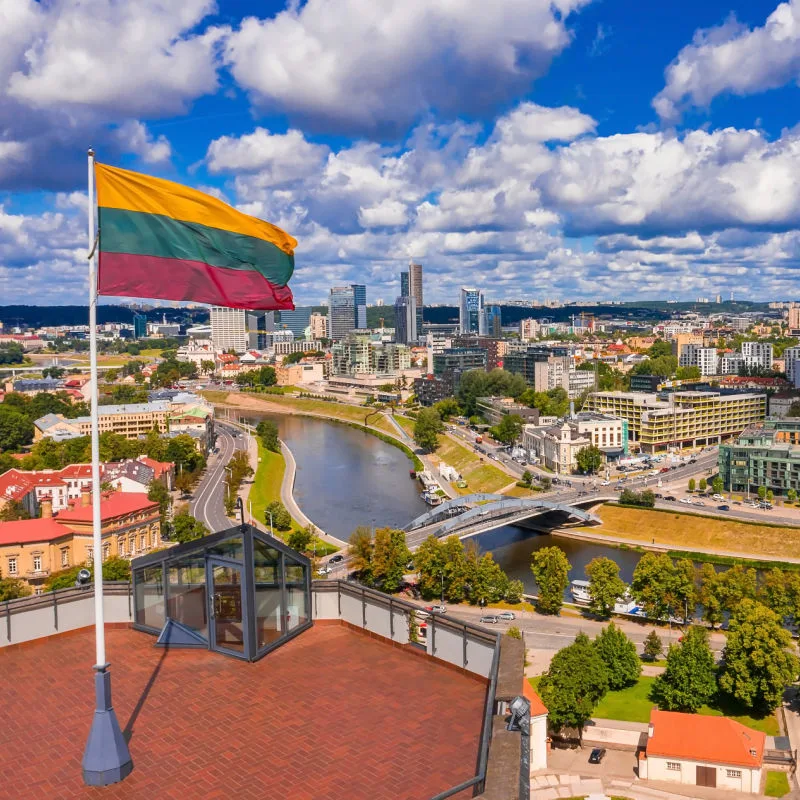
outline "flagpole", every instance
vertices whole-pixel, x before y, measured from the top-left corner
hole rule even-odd
[[[96,662],[93,667],[94,673],[96,707],[82,762],[84,784],[95,786],[104,786],[121,781],[132,771],[133,766],[127,744],[121,731],[113,708],[111,696],[111,677],[105,651],[104,604],[102,566],[103,561],[99,445],[99,400],[97,354],[97,239],[95,221],[94,149],[88,149],[88,228],[90,357],[92,510],[95,630]]]

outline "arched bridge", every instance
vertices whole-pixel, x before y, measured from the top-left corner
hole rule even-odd
[[[515,498],[502,495],[477,493],[452,499],[443,503],[415,519],[405,527],[409,547],[417,547],[427,536],[445,537],[455,534],[464,539],[508,524],[519,524],[534,517],[553,513],[562,518],[560,525],[569,520],[585,524],[596,524],[601,521],[596,515],[572,505],[537,499]]]

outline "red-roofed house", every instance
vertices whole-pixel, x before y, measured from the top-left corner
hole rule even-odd
[[[22,578],[38,590],[50,573],[93,560],[91,495],[85,491],[71,507],[54,516],[49,499],[42,500],[42,518],[0,523],[0,571],[4,577]],[[129,558],[146,553],[161,545],[159,504],[149,500],[146,494],[137,494],[116,492],[104,495],[101,501],[103,560],[116,556]]]
[[[751,729],[729,718],[663,711],[652,709],[646,749],[639,757],[639,778],[644,779],[676,782],[691,785],[732,789],[748,793],[760,793],[762,763],[766,738],[764,733]]]

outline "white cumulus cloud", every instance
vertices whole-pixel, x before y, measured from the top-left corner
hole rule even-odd
[[[665,72],[666,85],[653,100],[653,106],[662,120],[671,123],[677,122],[685,109],[691,106],[707,107],[716,96],[726,93],[747,95],[778,87],[800,79],[800,0],[789,0],[778,5],[762,27],[750,29],[732,17],[721,26],[696,32],[692,43],[683,48]]]

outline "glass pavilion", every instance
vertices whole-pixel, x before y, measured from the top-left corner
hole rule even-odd
[[[203,647],[253,662],[311,626],[311,561],[275,538],[246,523],[196,540],[137,558],[132,563],[135,609],[134,628],[158,635],[157,645],[173,647]]]

